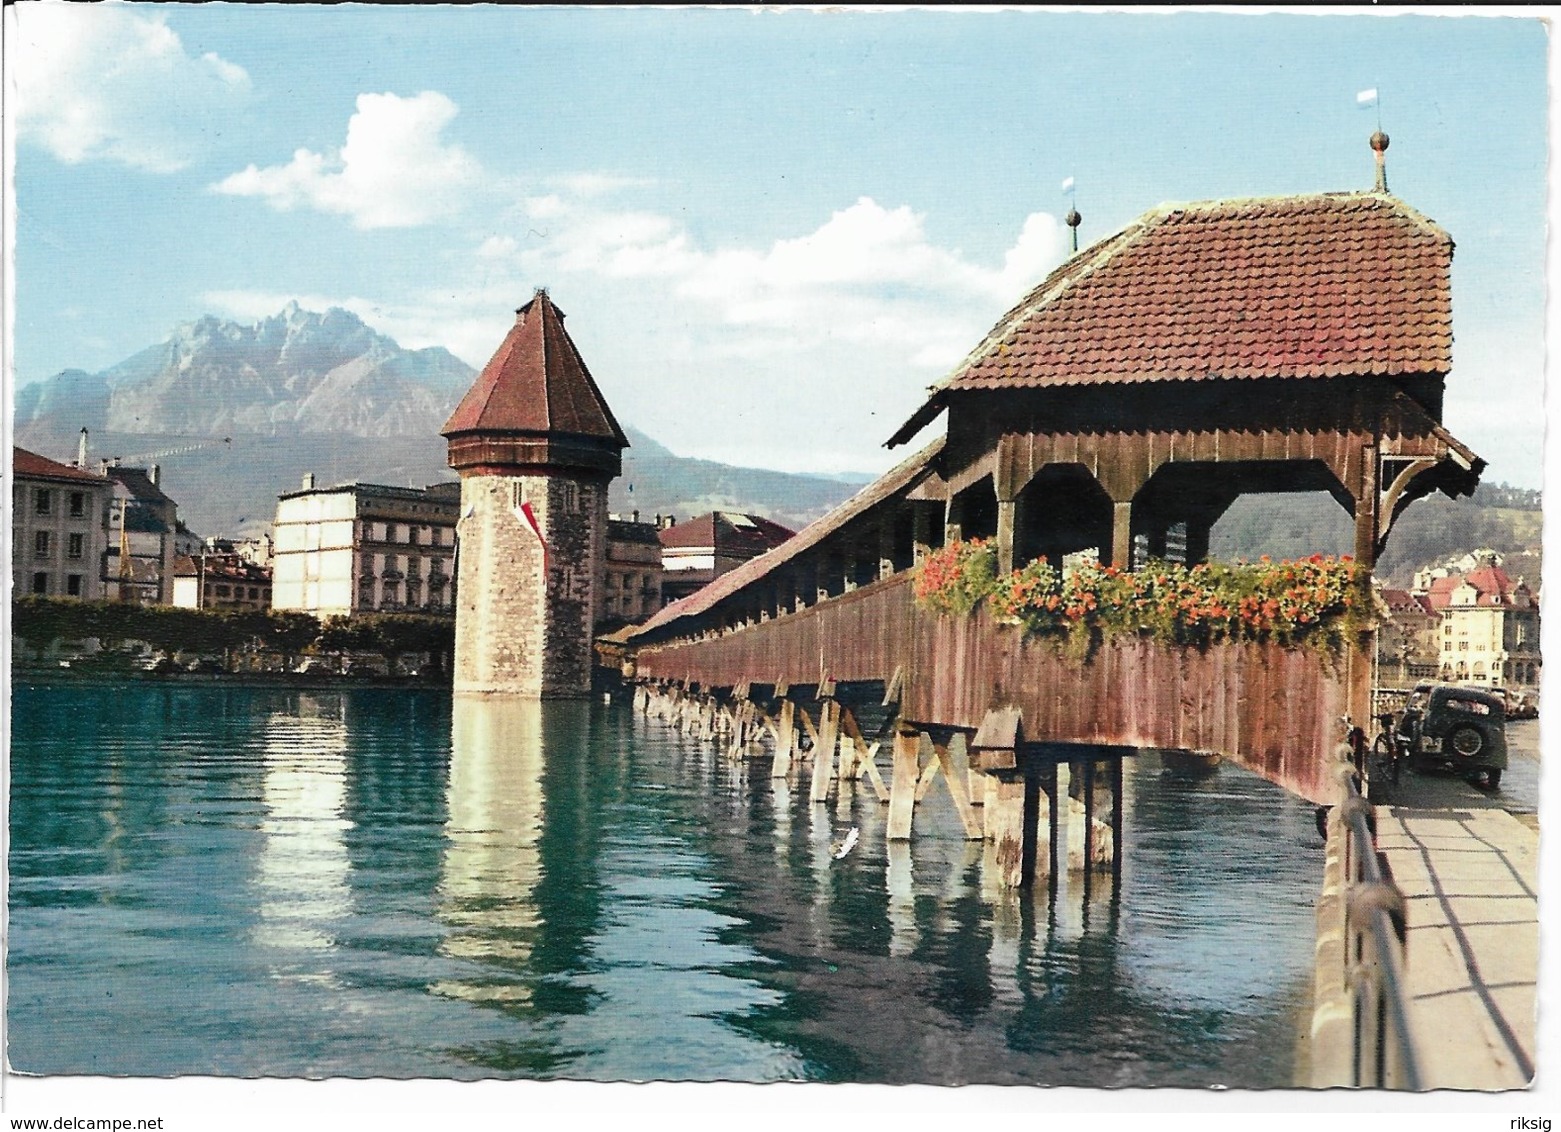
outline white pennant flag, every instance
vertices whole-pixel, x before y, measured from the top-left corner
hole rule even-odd
[[[1071,176],[1062,181],[1061,190],[1064,193],[1073,193],[1075,186],[1075,179]]]
[[[1377,87],[1357,92],[1357,106],[1362,109],[1376,107],[1378,104],[1378,92]]]

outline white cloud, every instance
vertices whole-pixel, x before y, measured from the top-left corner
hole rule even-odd
[[[299,148],[289,164],[260,168],[253,164],[212,186],[215,191],[231,195],[260,197],[280,211],[303,207],[349,216],[360,229],[414,227],[449,218],[463,206],[465,195],[483,176],[478,162],[459,146],[442,141],[442,132],[459,111],[455,103],[437,91],[425,91],[408,99],[392,94],[360,94],[347,128],[346,142],[339,151],[325,154]]]
[[[104,159],[147,171],[168,173],[188,166],[202,148],[202,135],[218,126],[221,117],[246,102],[252,85],[244,69],[211,53],[192,58],[160,14],[143,16],[121,5],[42,3],[18,4],[8,11],[12,21],[7,52],[19,140],[39,145],[60,160],[71,164]]]
[[[908,207],[886,208],[866,197],[838,210],[809,232],[753,247],[704,248],[682,224],[655,211],[611,207],[561,190],[525,201],[503,224],[474,234],[464,254],[452,252],[443,275],[414,291],[398,290],[380,300],[296,296],[305,307],[343,306],[407,347],[441,344],[477,368],[487,362],[512,323],[511,311],[544,284],[570,315],[569,327],[616,414],[682,453],[750,465],[825,472],[879,468],[903,454],[884,452],[880,445],[925,397],[925,387],[970,351],[998,317],[1065,254],[1065,230],[1051,215],[1030,215],[1006,251],[984,263],[931,239],[923,216]],[[277,312],[292,295],[231,293],[206,298],[245,318]]]
[[[710,348],[731,358],[801,350],[827,340],[890,348],[914,367],[946,367],[961,359],[995,318],[1063,257],[1064,239],[1057,218],[1041,213],[1030,215],[999,269],[984,266],[929,240],[923,217],[905,205],[889,209],[866,197],[838,211],[812,233],[774,241],[768,248],[700,249],[675,220],[650,212],[601,209],[588,200],[554,194],[526,201],[528,218],[547,227],[545,235],[534,229],[519,262],[536,279],[575,275],[660,281],[676,295],[700,302],[728,332]]]

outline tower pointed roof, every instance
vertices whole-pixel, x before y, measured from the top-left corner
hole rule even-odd
[[[555,306],[546,291],[540,288],[529,302],[517,310],[515,324],[441,431],[447,438],[472,432],[534,435],[557,434],[602,440],[621,449],[629,444],[563,324],[565,315]]]

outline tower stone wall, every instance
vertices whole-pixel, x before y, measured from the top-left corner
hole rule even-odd
[[[506,475],[487,473],[462,477],[459,580],[454,682],[456,692],[516,694],[551,698],[585,695],[589,692],[592,662],[592,627],[601,592],[607,523],[607,484],[561,474]],[[521,509],[528,503],[543,535],[540,540]]]

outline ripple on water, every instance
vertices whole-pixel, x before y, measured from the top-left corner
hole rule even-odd
[[[130,685],[120,688],[18,687],[13,710],[9,1033],[13,1065],[28,1072],[80,1073],[808,1080],[1286,1086],[1293,1015],[1311,959],[1311,904],[1322,866],[1308,807],[1230,766],[1201,781],[1164,776],[1148,757],[1128,766],[1128,850],[1120,892],[1098,878],[1086,905],[1076,876],[1027,897],[991,890],[980,843],[968,843],[939,783],[918,810],[912,844],[886,845],[883,806],[862,786],[843,802],[810,805],[805,781],[771,782],[766,758],[739,765],[618,707],[576,704],[467,708],[433,693],[362,690],[322,693]],[[854,825],[861,841],[842,861],[830,849]]]

